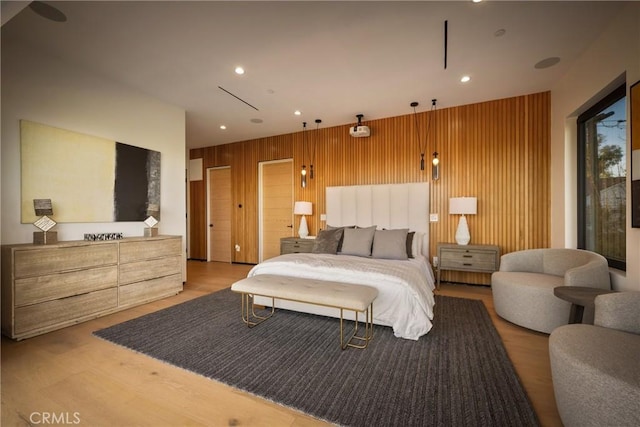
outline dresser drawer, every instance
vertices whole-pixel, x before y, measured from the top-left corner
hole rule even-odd
[[[120,264],[170,256],[181,256],[182,243],[180,238],[161,238],[157,239],[149,239],[136,241],[120,242]]]
[[[112,266],[96,268],[85,270],[19,279],[15,279],[15,299],[14,303],[16,307],[24,306],[55,299],[68,297],[111,287],[116,287],[118,283],[118,270],[116,265]]]
[[[120,266],[120,285],[124,285],[128,284],[170,275],[181,274],[181,256],[173,256],[164,258],[127,263]]]
[[[117,287],[107,289],[66,298],[54,300],[22,307],[15,308],[15,316],[14,333],[17,335],[26,333],[33,330],[46,329],[54,325],[69,324],[78,323],[84,317],[93,315],[117,307]]]
[[[67,271],[84,269],[94,267],[117,264],[118,260],[118,248],[116,243],[109,243],[105,244],[81,245],[73,246],[24,250],[16,250],[14,254],[14,277],[18,278],[43,275]]]
[[[138,304],[160,298],[164,296],[168,296],[178,294],[183,289],[181,273],[144,281],[121,286],[119,288],[119,303],[121,307],[131,305]]]

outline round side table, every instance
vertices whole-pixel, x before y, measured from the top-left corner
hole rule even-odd
[[[596,296],[615,292],[616,291],[597,288],[572,286],[562,286],[554,288],[554,295],[559,298],[572,303],[569,319],[569,323],[582,323],[585,308],[593,311],[595,307],[595,300]]]

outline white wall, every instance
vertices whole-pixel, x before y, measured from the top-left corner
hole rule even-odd
[[[602,95],[615,87],[617,82],[626,75],[627,88],[640,79],[640,3],[630,1],[622,12],[587,50],[565,76],[551,90],[551,183],[551,247],[577,247],[576,209],[577,191],[577,171],[576,120],[578,115],[593,105]],[[627,181],[627,272],[612,271],[613,287],[618,290],[640,290],[640,229],[630,228],[630,172]],[[631,150],[630,128],[629,124],[627,128],[628,156],[627,172],[631,170],[630,157]]]
[[[181,235],[186,246],[185,143],[185,110],[159,101],[134,90],[25,47],[2,40],[2,60],[1,64],[2,92],[1,189],[1,232],[0,239],[3,244],[32,242],[34,225],[20,223],[20,137],[19,120],[24,119],[85,134],[102,137],[161,152],[161,219],[159,230],[161,234]],[[84,233],[123,232],[125,236],[142,236],[145,225],[140,222],[111,222],[107,223],[66,223],[57,225],[58,240],[82,240]],[[53,216],[55,221],[55,199]]]

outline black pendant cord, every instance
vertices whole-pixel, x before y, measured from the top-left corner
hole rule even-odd
[[[432,117],[434,113],[434,107],[432,107],[432,109],[430,113],[428,118],[427,125],[426,133],[423,147],[421,153],[421,154],[424,158],[424,152],[425,154],[427,149],[428,143],[428,137],[430,133],[431,125],[432,121]]]
[[[433,117],[435,114],[436,108],[436,104],[437,100],[432,98],[432,107],[429,116],[427,124],[427,129],[424,144],[421,155],[422,156],[421,165],[421,169],[424,170],[424,153],[426,152],[428,144],[428,137],[431,131]],[[434,143],[434,153],[435,151],[435,141]],[[434,142],[436,139],[434,136]]]
[[[418,149],[420,149],[420,141],[421,139],[420,134],[420,130],[418,124],[416,109],[417,104],[419,103],[415,102],[410,105],[413,107],[414,113],[414,126],[416,130],[417,136],[417,141]],[[421,150],[421,154],[420,169],[424,171],[424,161],[425,149]]]
[[[317,144],[319,125],[322,121],[321,119],[315,119],[316,127],[315,140],[312,148],[310,148],[310,152],[309,156],[310,160],[310,178],[313,179],[314,177],[314,170],[313,165],[315,161]]]

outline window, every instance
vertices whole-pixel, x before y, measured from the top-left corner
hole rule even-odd
[[[622,85],[580,116],[578,122],[578,248],[596,252],[607,258],[610,267],[626,271],[626,85]]]

